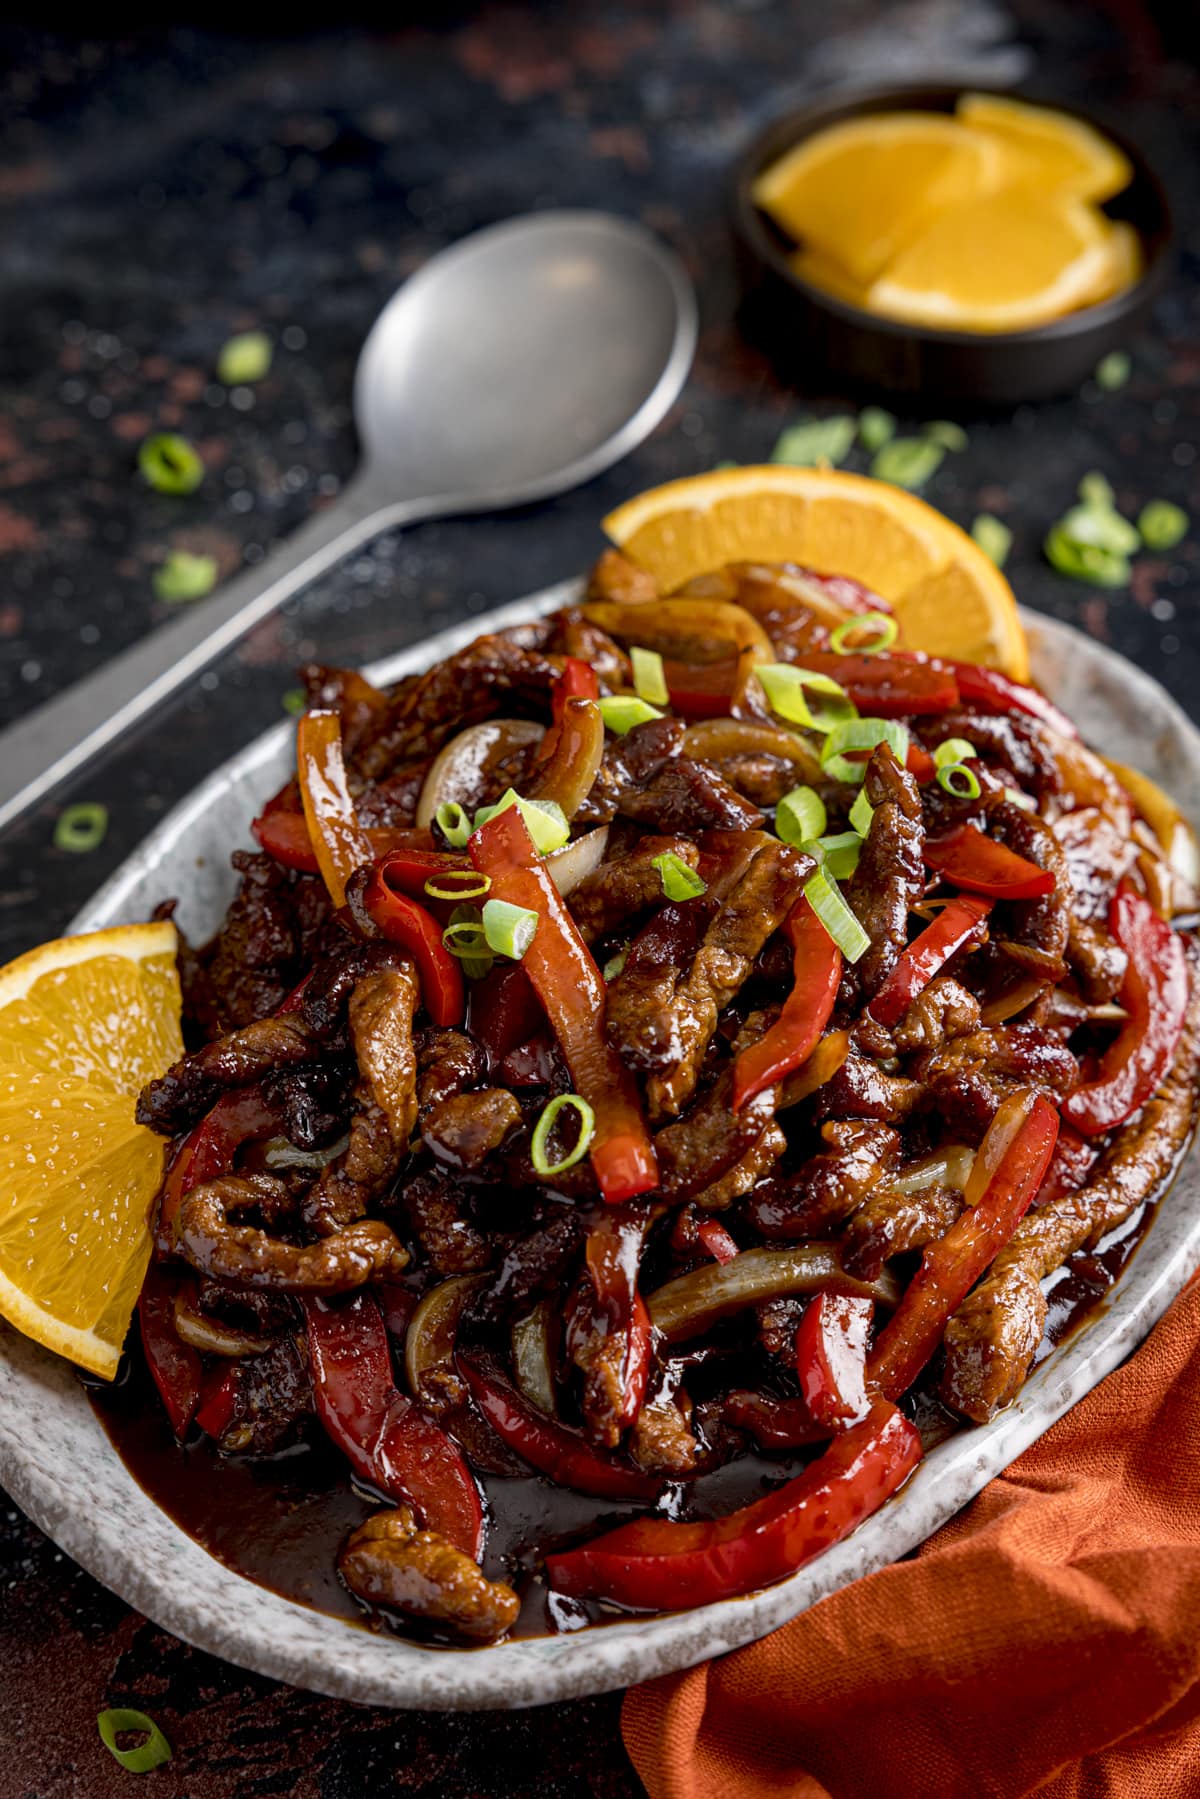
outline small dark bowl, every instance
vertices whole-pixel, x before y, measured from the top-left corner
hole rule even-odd
[[[1171,259],[1172,225],[1166,192],[1139,149],[1116,128],[1081,109],[997,88],[906,85],[832,94],[776,119],[754,140],[737,167],[734,203],[747,289],[744,323],[775,361],[821,370],[826,382],[939,401],[966,400],[985,408],[1043,399],[1080,386],[1106,354],[1124,345],[1143,321],[1164,280]],[[872,314],[827,293],[795,275],[786,258],[794,246],[754,203],[750,193],[757,174],[804,138],[851,117],[908,109],[951,112],[963,91],[995,93],[1055,107],[1097,128],[1125,153],[1134,171],[1130,185],[1103,208],[1112,217],[1127,220],[1140,234],[1145,262],[1143,275],[1126,291],[1043,326],[1006,333],[973,333],[921,326]]]

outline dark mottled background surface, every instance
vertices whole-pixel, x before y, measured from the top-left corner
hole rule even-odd
[[[875,75],[1024,81],[1034,92],[1108,105],[1154,157],[1174,191],[1181,264],[1119,394],[1086,387],[1055,404],[970,424],[969,448],[945,461],[927,496],[964,524],[988,508],[1015,529],[1010,573],[1021,599],[1100,635],[1157,675],[1195,714],[1200,666],[1198,533],[1169,556],[1139,558],[1131,592],[1102,593],[1062,580],[1041,561],[1039,543],[1087,468],[1107,471],[1127,512],[1160,495],[1200,515],[1200,194],[1200,89],[1191,9],[1126,0],[1017,0],[1008,10],[973,0],[574,1],[572,5],[395,8],[388,29],[262,39],[230,30],[154,30],[81,38],[0,26],[0,720],[8,723],[162,621],[150,571],[171,546],[212,552],[224,574],[255,560],[344,483],[356,460],[349,394],[356,348],[392,288],[443,243],[512,212],[558,204],[607,207],[642,218],[680,248],[702,289],[701,358],[681,403],[648,445],[601,481],[557,503],[503,519],[436,524],[378,540],[224,658],[179,703],[0,845],[0,956],[59,929],[125,853],[216,762],[277,717],[299,659],[364,660],[583,567],[598,547],[597,517],[628,492],[724,459],[760,460],[785,422],[843,397],[787,390],[738,334],[723,192],[729,162],[768,113],[822,84]],[[0,1513],[5,1595],[0,1613],[0,1799],[108,1799],[132,1783],[99,1746],[93,1716],[105,1703],[141,1704],[164,1723],[177,1758],[147,1789],[181,1799],[288,1794],[337,1799],[388,1793],[630,1795],[640,1790],[621,1749],[615,1698],[520,1715],[452,1719],[367,1712],[276,1687],[189,1650],[103,1592],[12,1509]],[[209,472],[194,498],[162,499],[134,478],[135,446],[154,427],[181,429],[198,444]],[[214,382],[214,356],[230,333],[253,325],[275,338],[275,366],[261,386],[229,391]],[[112,814],[105,843],[87,856],[52,849],[55,813],[66,799],[103,800]]]

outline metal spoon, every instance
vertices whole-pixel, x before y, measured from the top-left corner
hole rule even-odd
[[[233,642],[340,558],[381,529],[436,517],[510,507],[558,494],[594,476],[633,449],[661,419],[682,387],[695,352],[697,317],[693,288],[676,257],[640,227],[602,212],[552,211],[523,217],[477,232],[434,258],[406,282],[377,319],[360,356],[355,381],[355,415],[363,463],[335,505],[316,514],[286,540],[267,567],[247,571],[0,735],[0,826],[11,820],[195,677]]]

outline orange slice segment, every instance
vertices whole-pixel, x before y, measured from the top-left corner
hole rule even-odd
[[[149,1212],[162,1178],[166,1143],[134,1120],[135,1097],[146,1080],[160,1074],[182,1053],[179,986],[175,968],[176,932],[171,924],[159,921],[50,942],[0,970],[0,1314],[25,1334],[103,1377],[114,1376],[150,1253]]]
[[[960,98],[956,110],[958,119],[966,126],[995,141],[1005,153],[1009,176],[1045,191],[1051,190],[1098,202],[1121,192],[1131,181],[1133,170],[1122,150],[1087,123],[1059,111],[996,95],[967,93]]]
[[[626,555],[649,570],[665,593],[732,561],[795,562],[827,574],[846,574],[866,584],[894,605],[905,646],[996,667],[1021,680],[1028,677],[1028,654],[1012,591],[1002,574],[966,533],[917,496],[883,482],[840,471],[761,465],[724,470],[660,486],[629,501],[604,519],[604,530]]]

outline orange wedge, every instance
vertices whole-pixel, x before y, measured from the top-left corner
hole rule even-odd
[[[1070,195],[1030,192],[1020,188],[948,209],[902,249],[868,293],[867,304],[875,311],[918,324],[975,332],[1014,331],[1036,326],[1103,297],[1112,274],[1109,222],[1090,205]]]
[[[1132,179],[1132,168],[1122,150],[1084,121],[1050,108],[1035,106],[1002,96],[967,93],[960,98],[955,112],[962,124],[994,142],[1004,155],[1009,178],[1045,191],[1055,191],[1098,203],[1122,191]]]
[[[1005,577],[962,530],[914,494],[880,481],[845,472],[764,464],[726,469],[660,486],[626,502],[603,521],[607,536],[633,560],[651,571],[664,593],[732,561],[795,562],[823,573],[851,575],[888,600],[897,611],[904,646],[1000,668],[1016,679],[1028,679],[1028,654],[1013,595]]]
[[[1094,297],[1098,300],[1109,297],[1125,290],[1141,278],[1144,262],[1141,239],[1133,226],[1124,220],[1110,223],[1108,235],[1108,272],[1104,280],[1103,290]]]
[[[150,1254],[149,1214],[163,1174],[166,1141],[134,1121],[136,1095],[146,1080],[159,1075],[182,1053],[175,928],[163,921],[48,942],[0,970],[0,1315],[32,1339],[107,1379],[114,1375]]]
[[[911,240],[941,210],[990,192],[1005,177],[1004,147],[997,138],[968,130],[951,117],[934,113],[902,112],[855,118],[818,132],[800,143],[760,174],[753,187],[753,199],[793,240],[835,262],[856,284],[870,283],[903,245]]]
[[[793,252],[789,258],[790,264],[796,275],[827,293],[852,305],[864,307],[866,303],[867,288],[847,274],[837,262],[815,249],[801,249]]]

